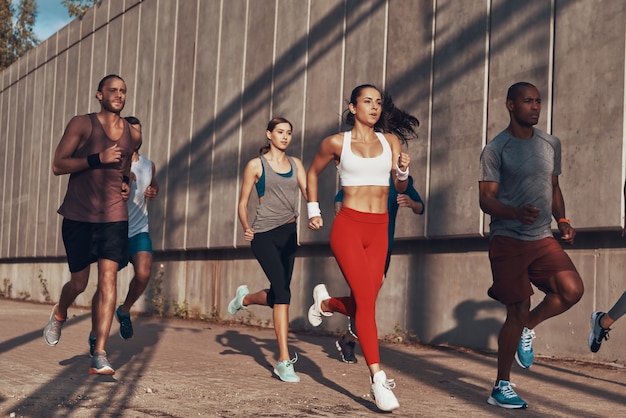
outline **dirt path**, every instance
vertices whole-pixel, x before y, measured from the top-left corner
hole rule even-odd
[[[51,306],[0,300],[0,416],[33,417],[264,417],[372,417],[380,414],[369,396],[368,374],[361,352],[357,351],[359,363],[354,365],[341,363],[332,337],[291,333],[290,348],[300,356],[295,368],[302,380],[296,384],[285,383],[272,376],[276,346],[273,330],[174,319],[140,318],[135,319],[135,338],[123,342],[117,335],[117,322],[108,344],[109,359],[118,372],[110,377],[88,375],[89,360],[86,341],[90,326],[89,310],[73,309],[58,347],[48,347],[42,339],[42,330],[50,313]],[[614,366],[540,358],[529,371],[514,367],[513,376],[518,392],[531,406],[525,411],[510,411],[488,405],[486,399],[495,371],[495,356],[460,350],[390,344],[382,344],[381,355],[386,374],[397,381],[396,395],[402,407],[389,415],[402,417],[595,417],[626,416],[626,370]]]

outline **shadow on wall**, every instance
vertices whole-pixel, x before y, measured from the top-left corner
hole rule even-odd
[[[503,323],[492,317],[487,317],[481,318],[483,313],[489,314],[496,311],[502,311],[503,307],[499,302],[490,300],[481,301],[471,300],[467,300],[458,304],[454,310],[454,317],[456,321],[456,326],[450,330],[436,336],[430,343],[439,345],[443,344],[473,348],[478,349],[490,348],[490,342],[496,340]]]

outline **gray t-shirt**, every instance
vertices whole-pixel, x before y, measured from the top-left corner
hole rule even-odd
[[[504,204],[516,207],[530,204],[540,208],[540,213],[536,221],[531,225],[526,225],[515,219],[501,219],[491,216],[490,231],[491,237],[498,235],[529,241],[538,240],[552,235],[551,227],[552,211],[552,197],[553,193],[552,178],[561,174],[561,148],[560,139],[535,128],[532,139],[521,139],[514,137],[505,129],[484,147],[480,157],[480,167],[479,180],[499,183],[497,199]]]

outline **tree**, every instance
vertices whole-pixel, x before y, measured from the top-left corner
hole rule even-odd
[[[16,10],[11,0],[0,0],[0,70],[5,69],[39,43],[39,41],[34,33],[33,29],[37,14],[37,4],[36,0],[20,0]]]
[[[14,60],[12,60],[11,47],[11,39],[13,35],[13,28],[12,24],[13,8],[10,0],[0,0],[0,70],[1,70],[9,66]]]
[[[81,18],[89,9],[97,4],[101,0],[62,0],[62,4],[67,8],[69,16],[72,17],[77,17]]]
[[[33,29],[37,15],[37,4],[36,0],[21,0],[13,31],[14,37],[14,51],[16,56],[20,57],[33,48],[40,42],[34,33]]]

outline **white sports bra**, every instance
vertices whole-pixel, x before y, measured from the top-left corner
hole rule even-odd
[[[344,138],[339,165],[336,166],[339,173],[341,184],[343,186],[389,186],[389,178],[392,165],[392,153],[391,148],[387,140],[382,133],[376,132],[376,135],[382,145],[383,150],[381,154],[375,157],[368,158],[360,157],[354,154],[351,149],[351,130],[344,132]]]

